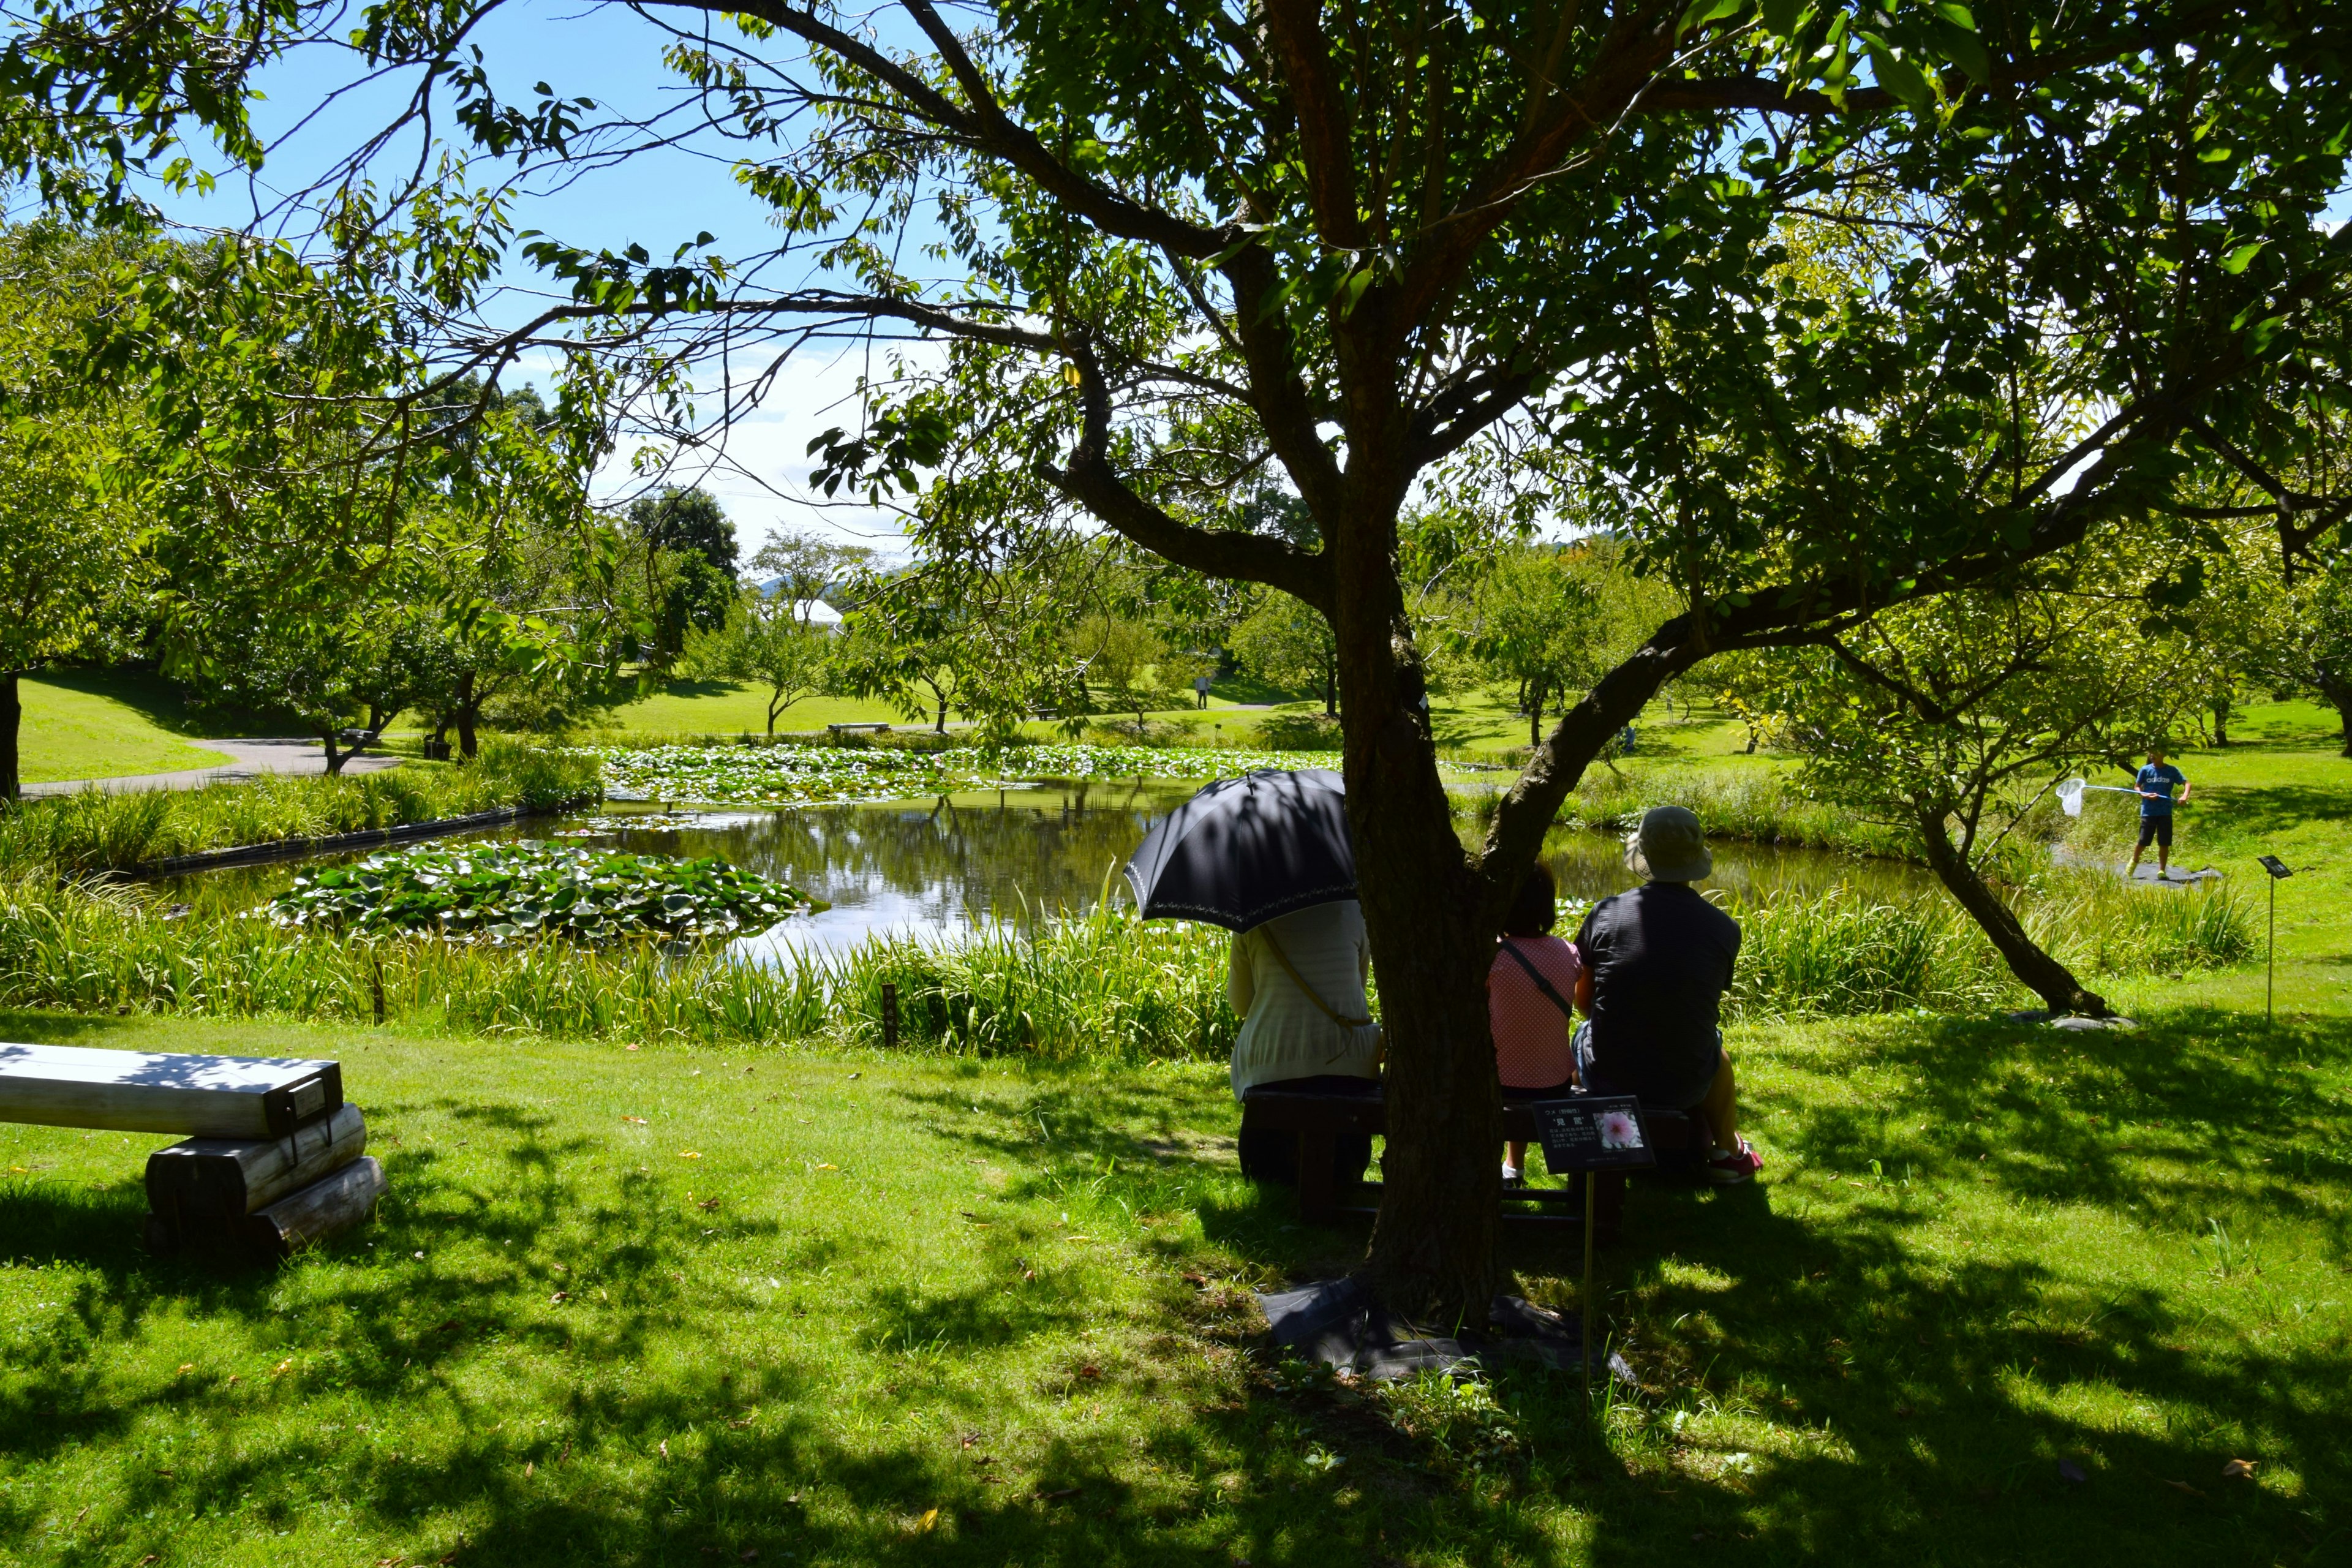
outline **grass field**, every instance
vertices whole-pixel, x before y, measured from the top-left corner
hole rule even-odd
[[[185,711],[163,682],[110,674],[61,672],[20,679],[19,688],[23,709],[20,734],[22,776],[26,784],[120,776],[221,765],[230,759],[191,740]]]
[[[2340,1016],[2261,1026],[2192,1005],[2153,1010],[2139,1035],[2071,1038],[2014,1026],[1911,1017],[1736,1033],[1766,1181],[1730,1194],[1641,1187],[1604,1273],[1614,1330],[1640,1379],[1586,1424],[1571,1382],[1504,1369],[1481,1391],[1361,1395],[1266,1355],[1245,1290],[1346,1267],[1360,1236],[1310,1227],[1237,1179],[1221,1068],[1056,1069],[963,1061],[582,1046],[23,1014],[0,1016],[7,1038],[341,1058],[393,1185],[376,1223],[278,1270],[236,1276],[147,1259],[136,1247],[144,1137],[1,1128],[0,1561],[28,1563],[551,1563],[1198,1562],[1626,1563],[1681,1556],[1908,1563],[2340,1561],[2352,1476],[2346,1232],[2352,1212],[2352,1040]],[[1572,1259],[1540,1243],[1515,1243],[1508,1259],[1535,1300],[1570,1305]]]
[[[2195,785],[2176,858],[2262,895],[2254,853],[2282,855],[2279,1021],[2263,1023],[2261,968],[2102,985],[2140,1029],[2074,1036],[1996,1018],[1908,1015],[1743,1024],[1730,1035],[1764,1179],[1727,1194],[1639,1186],[1603,1272],[1611,1328],[1638,1379],[1588,1410],[1569,1380],[1512,1366],[1469,1388],[1351,1389],[1271,1355],[1247,1290],[1342,1270],[1361,1254],[1361,1231],[1303,1226],[1286,1197],[1239,1181],[1223,1068],[1213,1062],[1115,1067],[767,1047],[717,1049],[280,1023],[0,1013],[0,1038],[340,1058],[393,1186],[374,1223],[279,1268],[240,1275],[148,1258],[137,1246],[145,1137],[0,1125],[0,1564],[762,1563],[1622,1564],[1660,1563],[2331,1564],[2352,1553],[2352,763],[2332,754],[2324,711],[2285,703],[2247,716],[2244,745],[2179,759]],[[1533,1300],[1571,1306],[1573,1258],[1528,1239],[1504,1259]],[[1703,762],[1726,737],[1702,722],[1649,726],[1673,766],[1780,767],[1772,758]]]

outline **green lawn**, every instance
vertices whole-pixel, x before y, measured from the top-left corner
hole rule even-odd
[[[377,1223],[279,1269],[238,1275],[149,1260],[137,1249],[141,1160],[157,1138],[1,1127],[0,1563],[408,1563],[760,1562],[1650,1563],[1687,1553],[1860,1563],[2336,1562],[2346,1547],[2352,1436],[2339,1405],[2352,1377],[2352,1032],[2341,1010],[2262,1026],[2162,986],[2130,998],[2149,1026],[2113,1037],[1926,1017],[1759,1027],[1735,1037],[1767,1180],[1731,1194],[1640,1188],[1605,1271],[1615,1326],[1640,1379],[1589,1436],[1570,1382],[1530,1370],[1498,1373],[1490,1407],[1418,1393],[1389,1405],[1285,1370],[1260,1344],[1245,1287],[1345,1268],[1360,1237],[1299,1226],[1286,1200],[1248,1190],[1231,1166],[1232,1110],[1214,1067],[1109,1072],[961,1062],[450,1039],[205,1023],[0,1015],[0,1036],[122,1047],[340,1055],[393,1186]],[[1573,1259],[1534,1241],[1508,1254],[1531,1296],[1568,1305]]]
[[[152,679],[110,673],[60,672],[19,680],[23,713],[20,735],[22,777],[27,784],[214,767],[230,759],[186,739],[187,715],[167,684]]]
[[[1231,1161],[1234,1112],[1216,1066],[1115,1069],[771,1049],[722,1051],[204,1020],[0,1013],[0,1038],[341,1058],[393,1189],[373,1224],[279,1268],[238,1274],[149,1259],[137,1247],[145,1137],[0,1125],[0,1564],[766,1563],[1619,1564],[1704,1562],[2335,1563],[2352,1543],[2352,1008],[2346,779],[2316,710],[2283,704],[2241,726],[2262,743],[2189,754],[2180,859],[2218,864],[2258,898],[2257,850],[2303,868],[2283,886],[2279,1021],[2262,1022],[2262,970],[2103,984],[2140,1029],[2075,1036],[2005,1021],[1916,1015],[1751,1024],[1731,1036],[1764,1180],[1728,1194],[1641,1186],[1602,1270],[1612,1327],[1638,1378],[1590,1416],[1569,1379],[1510,1366],[1469,1393],[1353,1391],[1270,1354],[1247,1289],[1341,1271],[1361,1254],[1361,1231],[1303,1226],[1286,1198],[1243,1184]],[[1512,1239],[1504,1260],[1534,1300],[1570,1306],[1575,1260],[1552,1240]],[[1704,716],[1651,726],[1670,756],[1724,755]]]

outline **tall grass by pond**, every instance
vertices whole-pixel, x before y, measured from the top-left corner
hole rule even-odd
[[[1644,811],[1658,805],[1679,805],[1694,811],[1710,837],[1806,848],[1832,849],[1916,861],[1920,856],[1912,837],[1890,826],[1865,821],[1842,807],[1806,795],[1788,770],[1766,766],[1735,770],[1634,767],[1613,773],[1603,767],[1591,768],[1561,806],[1555,822],[1559,827],[1622,834],[1636,828]],[[1501,788],[1480,790],[1453,786],[1448,793],[1456,816],[1480,835],[1491,825],[1509,780]]]
[[[385,828],[509,807],[536,811],[593,801],[602,791],[598,768],[590,757],[492,739],[474,763],[454,767],[413,764],[377,773],[339,777],[273,775],[189,791],[85,792],[28,802],[0,815],[0,868],[47,867],[68,872],[121,870],[200,851]]]
[[[370,1020],[381,1004],[386,1020],[472,1035],[525,1034],[719,1045],[814,1041],[879,1044],[882,985],[896,985],[903,1047],[1067,1059],[1217,1058],[1228,1053],[1238,1025],[1223,998],[1227,939],[1219,930],[1139,920],[1108,904],[1086,916],[992,925],[949,945],[882,938],[842,955],[810,955],[768,969],[707,950],[677,956],[647,943],[597,950],[551,940],[496,950],[425,939],[350,940],[315,931],[286,932],[256,919],[166,919],[142,896],[21,879],[0,886],[0,1005],[74,1010]],[[1940,900],[1903,906],[1843,893],[1736,907],[1745,937],[1729,1009],[1736,1017],[1862,1014],[1913,1008],[1973,1012],[2029,1000],[1967,920]],[[2025,907],[2036,933],[2087,976],[2228,965],[2253,952],[2252,907],[2227,891],[2103,889],[2063,884]]]

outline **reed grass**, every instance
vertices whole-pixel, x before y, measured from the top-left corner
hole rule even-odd
[[[494,738],[473,764],[457,767],[417,765],[343,777],[273,775],[189,791],[145,791],[111,794],[94,789],[25,804],[0,816],[0,868],[43,867],[68,873],[130,870],[154,861],[198,852],[390,827],[509,807],[545,811],[599,799],[602,783],[593,759]]]
[[[551,940],[496,950],[426,938],[352,939],[314,931],[288,932],[249,917],[172,919],[143,894],[21,876],[0,885],[0,1005],[227,1017],[368,1020],[384,1020],[471,1036],[526,1035],[705,1044],[881,1043],[882,986],[897,986],[900,1046],[910,1050],[1063,1060],[1214,1059],[1229,1053],[1238,1025],[1223,997],[1227,938],[1213,928],[1150,921],[1107,900],[1091,914],[992,923],[950,944],[883,937],[843,954],[797,954],[772,967],[744,962],[712,945],[680,952],[647,942],[593,949]],[[1743,928],[1743,949],[1727,1008],[1733,1016],[1843,1016],[1904,1010],[1981,1011],[2024,996],[1975,927],[1942,900],[1900,905],[1845,890],[1732,907]],[[2086,881],[2021,897],[2029,923],[2055,953],[2085,973],[2172,973],[2240,963],[2255,951],[2251,905],[2228,892],[2102,889]]]

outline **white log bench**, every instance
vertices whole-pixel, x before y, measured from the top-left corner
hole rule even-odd
[[[340,1066],[334,1061],[148,1053],[58,1046],[0,1044],[0,1121],[193,1137],[151,1154],[144,1180],[150,1202],[147,1244],[159,1254],[194,1248],[283,1255],[362,1219],[385,1187],[380,1163],[365,1154],[365,1130],[360,1108],[344,1103]]]

